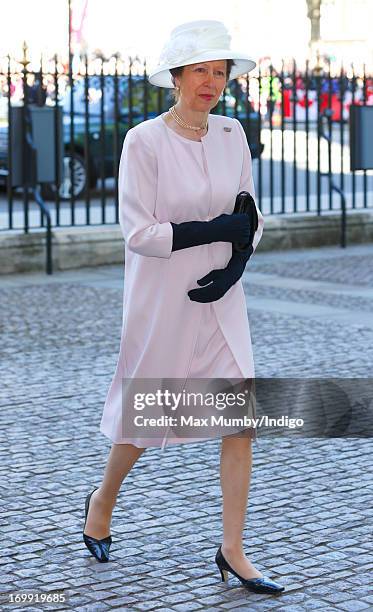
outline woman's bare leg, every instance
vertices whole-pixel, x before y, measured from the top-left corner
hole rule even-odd
[[[86,525],[84,531],[86,535],[99,539],[106,537],[110,534],[110,527],[112,514],[122,482],[145,449],[146,448],[138,448],[131,444],[113,444],[111,448],[100,487],[93,493],[91,497]]]
[[[244,578],[253,578],[263,576],[246,557],[243,548],[243,537],[252,466],[252,440],[247,437],[222,437],[220,477],[223,497],[223,533],[222,552],[224,557],[234,570]]]

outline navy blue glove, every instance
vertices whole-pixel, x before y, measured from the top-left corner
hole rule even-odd
[[[239,252],[233,249],[232,256],[225,269],[214,269],[196,282],[202,288],[193,289],[187,292],[190,300],[202,303],[208,303],[221,299],[230,288],[240,279],[243,274],[245,267],[253,252],[253,247],[251,243],[245,251]]]
[[[172,251],[176,251],[182,249],[220,241],[227,242],[238,242],[247,243],[250,238],[251,228],[249,216],[245,214],[226,214],[224,213],[209,221],[190,221],[177,224],[171,222],[173,230],[173,240]]]

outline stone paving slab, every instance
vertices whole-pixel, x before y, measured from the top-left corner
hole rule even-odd
[[[1,315],[0,464],[2,551],[0,558],[1,610],[166,610],[184,612],[191,610],[340,610],[353,611],[373,609],[373,597],[370,590],[373,562],[371,541],[372,525],[372,444],[368,438],[307,439],[263,438],[254,447],[254,466],[245,531],[245,549],[260,570],[286,585],[286,592],[278,597],[248,593],[233,576],[223,584],[213,558],[221,539],[221,499],[218,468],[220,440],[167,447],[164,454],[157,448],[146,450],[122,485],[112,524],[113,543],[110,564],[98,564],[89,554],[82,541],[85,495],[99,481],[111,443],[98,431],[103,405],[115,366],[121,329],[123,269],[117,266],[44,275],[21,275],[0,280]],[[336,248],[287,253],[256,253],[244,280],[258,377],[311,377],[323,376],[367,378],[373,371],[373,327],[359,313],[368,314],[370,295],[362,293],[371,286],[373,246],[361,245],[344,250]],[[45,604],[23,606],[8,603],[8,595],[15,592],[64,593],[69,600],[63,605]],[[350,316],[350,324],[336,316],[314,318],[308,314],[320,306]],[[290,303],[299,307],[295,315],[282,307]],[[268,275],[268,282],[255,282],[255,275]],[[318,288],[303,285],[307,281],[316,283]],[[338,282],[342,291],[338,301]]]

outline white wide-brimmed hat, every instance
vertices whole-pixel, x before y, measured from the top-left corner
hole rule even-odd
[[[148,78],[151,84],[161,87],[174,88],[170,69],[182,66],[208,61],[227,59],[232,59],[236,62],[232,67],[229,79],[233,79],[247,73],[256,67],[256,62],[244,53],[230,49],[231,36],[223,23],[215,20],[199,20],[184,23],[178,26],[171,31],[170,39],[163,48],[160,56],[158,65],[149,73]]]

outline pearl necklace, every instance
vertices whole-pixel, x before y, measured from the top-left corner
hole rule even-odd
[[[208,120],[206,120],[206,122],[202,127],[190,126],[192,125],[186,123],[182,118],[177,115],[175,108],[175,106],[172,106],[169,110],[169,111],[171,115],[178,124],[182,127],[188,129],[190,129],[197,132],[208,128]]]

